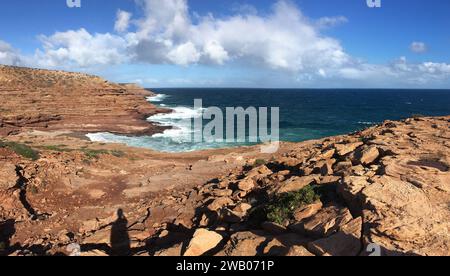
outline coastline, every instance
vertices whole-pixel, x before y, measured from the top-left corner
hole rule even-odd
[[[447,206],[450,201],[450,116],[412,118],[399,121],[390,121],[353,133],[297,143],[281,143],[279,152],[264,155],[258,146],[218,149],[179,153],[168,153],[116,144],[91,142],[73,135],[81,130],[118,130],[122,134],[132,135],[156,128],[148,126],[147,116],[160,110],[146,100],[149,92],[139,88],[112,84],[96,77],[67,73],[33,71],[29,83],[15,82],[14,74],[8,73],[12,81],[0,87],[7,101],[1,114],[0,130],[0,226],[8,225],[13,231],[5,234],[0,230],[0,255],[69,255],[68,245],[80,244],[84,256],[114,255],[114,245],[110,238],[119,209],[128,219],[130,244],[124,255],[149,256],[195,256],[206,255],[229,256],[364,256],[368,245],[378,245],[383,255],[447,255],[450,250],[450,212]],[[51,88],[43,84],[49,73],[54,79]],[[25,109],[31,111],[29,117],[16,117]],[[57,100],[52,94],[65,94]],[[93,95],[92,100],[83,100],[88,95]]]

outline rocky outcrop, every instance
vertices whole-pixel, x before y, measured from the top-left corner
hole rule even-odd
[[[59,130],[83,133],[96,132],[108,132],[124,134],[152,134],[162,131],[161,127],[152,125],[146,121],[149,116],[161,112],[168,112],[159,109],[147,102],[146,97],[153,95],[152,93],[136,86],[113,84],[99,77],[84,74],[5,66],[0,66],[0,92],[2,99],[0,111],[0,136],[5,136],[17,133],[24,129],[53,130]]]

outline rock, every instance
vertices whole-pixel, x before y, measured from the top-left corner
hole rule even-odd
[[[331,159],[334,155],[336,153],[336,149],[332,149],[334,148],[326,150],[323,153],[322,151],[321,158],[324,159]]]
[[[320,201],[318,201],[310,205],[300,208],[295,211],[293,216],[297,222],[300,222],[305,219],[309,218],[317,213],[323,206],[322,202]]]
[[[224,207],[234,204],[233,200],[227,197],[223,197],[215,199],[212,203],[208,205],[208,209],[212,211],[217,211]]]
[[[261,247],[266,241],[268,238],[264,233],[257,231],[253,231],[251,232],[240,232],[233,234],[230,238],[230,240],[222,252],[219,253],[218,256],[232,256],[236,257],[241,256],[259,256],[263,254],[263,250]]]
[[[338,175],[342,176],[346,176],[351,174],[351,169],[353,165],[352,162],[348,161],[342,161],[344,162],[339,162],[339,163],[335,165],[334,170],[335,174]]]
[[[310,218],[290,226],[292,230],[298,233],[320,238],[323,237],[327,237],[337,232],[343,226],[352,220],[353,218],[349,210],[346,208],[335,206],[331,206],[326,208],[321,209],[317,214]]]
[[[233,191],[229,189],[225,189],[219,190],[217,189],[212,191],[212,195],[216,197],[227,197],[232,196],[233,192]]]
[[[255,177],[260,178],[268,176],[274,173],[264,165],[257,167],[253,169],[249,172],[247,174],[246,178],[253,178]]]
[[[278,235],[283,234],[287,232],[287,228],[285,226],[272,222],[265,222],[261,224],[262,229],[270,233],[271,234]]]
[[[319,256],[355,256],[359,255],[362,249],[361,235],[362,227],[362,218],[360,217],[351,221],[347,224],[343,226],[339,232],[327,238],[308,243],[308,249],[313,253]]]
[[[290,251],[293,247],[302,247],[310,241],[308,239],[296,234],[291,233],[289,234],[279,235],[272,239],[264,248],[263,254],[270,256],[283,256],[288,255]],[[306,250],[304,251],[299,248],[296,254],[299,254],[299,256],[304,256],[302,255],[309,256],[313,255]]]
[[[377,160],[380,155],[380,153],[377,147],[376,146],[372,146],[370,147],[365,149],[355,155],[356,161],[357,162],[366,166],[371,164],[375,161]]]
[[[239,190],[246,192],[253,190],[256,186],[254,180],[250,178],[246,178],[238,183],[238,186]]]
[[[0,162],[0,191],[3,190],[11,189],[11,188],[15,187],[18,181],[18,177],[16,171],[16,166],[10,163],[2,162]]]
[[[178,257],[182,256],[182,253],[183,245],[181,242],[180,244],[176,244],[176,245],[166,249],[162,249],[155,252],[154,256],[161,257]]]
[[[299,191],[300,190],[307,186],[317,182],[319,178],[317,175],[309,175],[311,176],[297,177],[293,177],[286,181],[281,183],[279,187],[276,191],[276,194],[280,194]]]
[[[336,150],[338,155],[343,156],[344,156],[356,150],[356,149],[364,144],[363,142],[357,142],[353,143],[341,144],[336,144],[335,147]]]
[[[312,173],[315,174],[319,174],[323,176],[333,174],[333,166],[336,162],[336,160],[334,159],[328,159],[324,160],[321,160],[316,162],[312,168],[313,168]]]
[[[372,227],[366,229],[365,236],[365,244],[375,243],[392,252],[412,252],[422,255],[447,255],[450,250],[448,239],[448,231],[450,224],[448,217],[448,210],[443,209],[441,204],[448,206],[448,202],[449,196],[437,196],[430,193],[425,189],[421,189],[410,183],[401,180],[386,176],[372,178],[373,183],[361,191],[361,196],[364,201],[364,207],[363,214],[365,224]],[[434,175],[429,181],[437,178]]]
[[[187,248],[186,253],[185,251],[184,256],[201,256],[213,249],[216,248],[223,239],[221,235],[215,232],[204,229],[197,229]]]
[[[314,257],[315,255],[310,252],[303,246],[292,246],[285,255],[287,257]]]
[[[222,221],[230,223],[237,223],[242,222],[246,215],[246,213],[241,213],[233,211],[227,208],[225,208],[221,210],[221,214],[220,214]]]
[[[323,176],[322,178],[321,176],[320,183],[318,184],[323,185],[334,185],[339,183],[341,179],[341,177],[337,176]]]
[[[245,213],[245,215],[248,211],[252,209],[252,206],[250,204],[246,203],[240,203],[232,210],[239,213]]]
[[[337,189],[338,194],[342,197],[353,213],[360,215],[362,214],[364,198],[360,193],[363,189],[369,186],[367,177],[349,176],[351,177],[345,177],[340,184]]]

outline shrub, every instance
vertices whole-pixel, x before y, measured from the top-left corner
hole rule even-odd
[[[66,146],[64,145],[50,145],[48,146],[44,146],[41,148],[46,149],[51,151],[62,152],[69,152],[73,150],[66,148]]]
[[[87,149],[84,149],[80,150],[85,154],[88,159],[98,159],[100,155],[104,155],[109,154],[109,151],[105,150],[96,150],[85,148]]]
[[[27,145],[14,142],[12,142],[0,141],[0,148],[5,148],[9,149],[13,151],[17,154],[25,158],[30,159],[34,161],[38,160],[40,158],[39,154],[40,153]]]
[[[267,220],[275,223],[282,224],[288,220],[292,219],[294,211],[301,207],[311,204],[320,199],[320,196],[315,187],[310,185],[296,192],[286,193],[281,195],[277,197],[269,203],[266,207]]]

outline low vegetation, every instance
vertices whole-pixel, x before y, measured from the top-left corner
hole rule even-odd
[[[27,145],[14,142],[6,141],[1,141],[0,139],[0,148],[6,148],[13,151],[17,154],[25,158],[30,159],[34,161],[38,160],[40,158],[39,154],[40,153]]]
[[[282,224],[288,220],[292,219],[294,213],[297,209],[311,204],[320,199],[320,194],[315,186],[310,185],[296,192],[287,193],[283,194],[272,200],[270,204],[266,208],[266,212],[267,220],[275,223]]]

